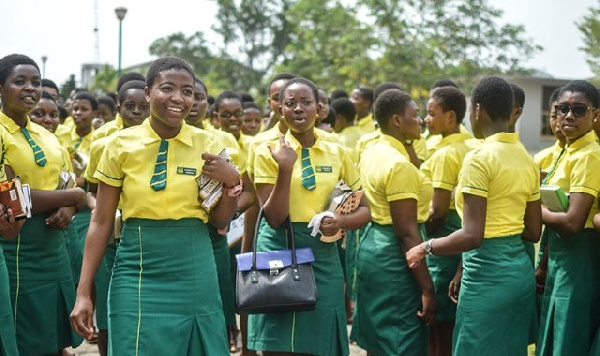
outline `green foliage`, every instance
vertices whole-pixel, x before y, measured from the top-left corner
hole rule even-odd
[[[586,61],[597,78],[600,77],[600,7],[597,8],[590,8],[588,14],[584,16],[582,21],[576,24],[583,35],[584,45],[581,49],[586,53]]]
[[[71,74],[67,80],[61,84],[60,89],[60,98],[63,103],[69,96],[72,90],[76,88],[76,85],[75,74]]]
[[[94,76],[94,80],[90,88],[90,91],[95,91],[112,92],[116,91],[118,80],[118,71],[111,66],[106,63],[99,72]]]

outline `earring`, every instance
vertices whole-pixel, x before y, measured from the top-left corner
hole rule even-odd
[[[476,105],[476,120],[479,120],[480,106],[480,105],[478,102]]]

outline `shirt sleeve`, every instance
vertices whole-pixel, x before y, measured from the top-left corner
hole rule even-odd
[[[90,155],[88,165],[84,173],[84,177],[88,182],[96,184],[98,183],[98,179],[93,176],[96,170],[103,150],[102,149],[104,146],[96,144],[92,144],[90,151]]]
[[[360,189],[361,185],[360,175],[358,170],[356,166],[347,151],[344,147],[340,145],[340,154],[342,161],[342,171],[341,177],[348,186],[354,191]]]
[[[481,157],[474,154],[468,154],[463,163],[461,174],[461,180],[462,186],[461,193],[467,193],[487,198],[490,184],[490,173],[485,161],[485,157]]]
[[[443,151],[447,154],[441,154],[442,152],[442,151],[434,153],[431,159],[430,166],[432,171],[431,178],[433,187],[446,190],[451,191],[456,187],[457,183],[460,166],[459,162],[456,159],[449,151]]]
[[[270,151],[268,144],[278,144],[276,143],[266,142],[255,148],[255,155],[253,173],[254,171],[254,180],[255,184],[275,184],[277,178],[278,172],[278,165],[273,158]]]
[[[408,161],[404,162],[399,162],[393,166],[386,177],[385,186],[386,199],[389,202],[407,199],[413,199],[418,200],[421,181],[421,178],[417,169]]]
[[[573,163],[570,176],[570,187],[569,191],[572,193],[586,193],[591,195],[597,198],[600,187],[600,174],[598,174],[597,170],[600,165],[600,155],[595,152],[589,152],[578,157],[572,161]]]
[[[122,166],[126,153],[122,148],[121,142],[117,139],[111,141],[112,144],[107,144],[107,145],[103,152],[93,177],[106,184],[115,187],[122,187],[123,184],[124,174],[122,170]]]

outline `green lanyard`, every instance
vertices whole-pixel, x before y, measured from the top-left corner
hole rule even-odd
[[[550,171],[545,177],[542,181],[541,185],[546,185],[549,179],[554,173],[561,159],[566,151],[566,147],[564,147],[561,151],[557,159],[556,160],[554,165]]]

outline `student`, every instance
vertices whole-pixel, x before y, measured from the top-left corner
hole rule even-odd
[[[355,106],[357,114],[356,117],[357,125],[365,135],[376,130],[376,123],[371,112],[371,108],[374,101],[374,94],[373,90],[366,88],[361,87],[353,90],[351,94],[350,99]]]
[[[558,186],[569,193],[569,206],[566,212],[552,212],[544,207],[542,211],[543,222],[548,230],[548,262],[541,316],[539,342],[536,350],[538,355],[566,354],[581,355],[588,353],[600,320],[600,286],[597,282],[600,278],[600,235],[593,227],[593,217],[599,212],[598,193],[600,186],[600,177],[595,173],[600,165],[600,148],[597,144],[593,130],[593,121],[600,119],[600,93],[587,81],[576,80],[569,83],[560,90],[555,107],[559,125],[567,141],[566,150],[557,158],[552,169],[544,179],[544,184]]]
[[[107,306],[108,290],[116,253],[117,243],[112,237],[107,245],[103,259],[96,274],[94,286],[95,287],[96,324],[98,328],[98,347],[99,353],[103,356],[107,355],[108,339],[108,313]],[[123,129],[140,125],[150,114],[150,108],[145,96],[145,82],[137,80],[131,80],[124,84],[118,94],[118,100],[120,104],[118,108],[118,113],[122,121]],[[94,141],[91,146],[90,151],[90,160],[85,172],[84,177],[90,186],[90,191],[96,193],[99,180],[93,176],[95,172],[103,152],[112,138],[112,134]]]
[[[54,134],[59,124],[59,116],[60,112],[57,104],[55,100],[49,93],[43,91],[40,100],[35,107],[29,114],[30,120],[35,123],[42,126],[50,132]]]
[[[0,136],[4,150],[4,162],[10,165],[15,174],[32,189],[33,216],[26,221],[17,237],[13,239],[1,237],[0,244],[3,249],[10,282],[10,296],[19,355],[55,354],[65,347],[78,345],[80,341],[71,331],[68,319],[68,310],[73,306],[75,295],[74,285],[62,231],[68,226],[77,209],[85,205],[85,194],[80,188],[56,190],[59,183],[59,173],[67,168],[62,149],[56,137],[41,126],[31,122],[27,114],[36,106],[41,95],[41,78],[37,64],[26,55],[13,54],[0,59],[0,93],[3,103],[0,119]],[[3,300],[2,305],[6,305],[9,300]]]
[[[544,149],[534,155],[534,160],[540,168],[542,179],[549,173],[557,159],[563,150],[566,144],[566,139],[564,134],[560,129],[558,118],[556,111],[557,99],[561,88],[557,88],[551,95],[549,101],[549,111],[548,122],[550,129],[556,140],[553,146]]]
[[[243,105],[244,111],[243,109],[244,114],[241,129],[243,134],[250,136],[256,136],[260,131],[262,126],[263,118],[262,109],[256,103],[252,102],[244,102]]]
[[[349,354],[344,305],[344,279],[336,244],[322,242],[317,238],[311,236],[307,224],[316,213],[320,213],[329,203],[329,197],[338,181],[342,179],[353,189],[360,188],[360,179],[351,161],[341,146],[321,140],[319,135],[315,134],[314,123],[319,112],[317,87],[305,78],[295,78],[286,82],[280,91],[280,114],[289,129],[287,133],[279,136],[279,143],[272,141],[261,144],[256,150],[254,173],[257,194],[265,213],[265,219],[261,222],[257,244],[259,250],[276,250],[285,248],[285,227],[283,223],[288,216],[293,224],[296,247],[311,247],[316,258],[313,264],[319,299],[315,310],[306,312],[249,315],[248,349],[265,351],[269,355],[287,355],[291,353],[345,355]],[[361,201],[361,206],[352,214],[323,219],[320,230],[326,235],[333,235],[341,228],[355,230],[369,221],[369,208]],[[328,168],[319,171],[319,167]]]
[[[72,112],[73,120],[74,118],[75,129],[69,137],[65,137],[61,143],[72,155],[76,152],[81,152],[87,155],[92,141],[92,120],[96,117],[98,106],[98,102],[94,96],[88,92],[82,92],[75,95],[73,102]]]
[[[3,301],[0,305],[0,355],[18,355],[17,343],[15,337],[15,329],[14,318],[11,305],[8,301],[11,300],[10,295],[10,285],[8,272],[1,244],[0,245],[0,299]],[[12,239],[16,238],[22,226],[22,223],[15,221],[14,214],[12,209],[5,209],[4,206],[0,206],[0,215],[3,217],[0,220],[0,234],[3,238]],[[8,218],[7,222],[5,218],[5,213]]]
[[[473,136],[460,132],[460,126],[465,115],[466,107],[466,100],[464,95],[459,89],[450,86],[434,89],[427,104],[427,116],[424,120],[431,135],[439,135],[442,139],[435,148],[432,156],[420,166],[420,170],[431,180],[434,189],[430,216],[426,223],[427,240],[446,236],[460,229],[462,222],[455,208],[453,193],[458,183],[458,178],[465,155],[470,149],[466,146],[465,141]],[[434,284],[438,309],[435,323],[430,325],[429,343],[431,355],[451,355],[452,345],[452,337],[456,311],[455,303],[449,298],[449,286],[455,275],[461,259],[460,254],[446,256],[432,255],[427,256],[427,266]]]
[[[150,104],[150,118],[140,125],[114,134],[102,157],[94,175],[99,181],[96,208],[90,225],[76,305],[71,316],[75,330],[87,339],[92,336],[93,310],[91,296],[93,280],[105,250],[119,201],[125,223],[113,270],[109,294],[109,355],[129,355],[134,351],[141,354],[222,355],[227,353],[222,307],[217,288],[217,275],[206,225],[208,221],[220,228],[228,224],[236,209],[240,175],[234,167],[215,154],[210,134],[196,129],[184,123],[194,101],[194,74],[187,63],[176,57],[165,57],[154,61],[147,72],[146,95]],[[223,183],[226,188],[218,204],[207,215],[200,205],[196,177],[202,173]]]
[[[402,141],[420,138],[420,120],[416,114],[417,106],[408,94],[396,89],[384,91],[376,100],[374,112],[380,126],[381,134],[377,141],[365,151],[359,165],[361,177],[371,210],[372,222],[366,230],[358,248],[357,273],[356,312],[352,332],[358,344],[372,355],[427,355],[427,325],[435,320],[436,306],[434,286],[425,265],[411,271],[406,264],[404,252],[422,242],[417,223],[417,204],[422,183],[420,171],[411,163]],[[386,157],[382,161],[375,157]]]
[[[104,95],[98,98],[97,118],[102,119],[102,123],[97,127],[95,129],[100,127],[109,122],[114,121],[118,111],[116,102],[108,95]]]
[[[509,132],[516,132],[516,126],[518,121],[522,114],[525,102],[525,94],[524,90],[515,84],[510,82],[511,87],[513,91],[513,109],[511,114],[511,118],[509,122]]]
[[[356,148],[359,140],[362,134],[362,132],[358,126],[354,125],[354,119],[356,116],[356,112],[355,107],[350,99],[340,98],[335,100],[331,103],[331,107],[336,111],[336,119],[334,127],[335,132],[338,133],[338,137],[340,144],[349,149],[349,152],[356,162],[358,156]]]
[[[42,90],[47,92],[53,98],[55,102],[58,102],[59,98],[59,89],[57,85],[51,80],[43,77],[42,82]]]
[[[428,253],[436,255],[450,255],[463,252],[463,272],[457,308],[453,342],[453,355],[526,355],[531,317],[534,306],[534,282],[533,268],[524,247],[523,240],[538,242],[541,232],[541,223],[539,194],[539,170],[518,138],[518,134],[507,132],[513,104],[513,95],[510,85],[503,79],[496,77],[488,77],[481,80],[474,89],[471,101],[471,122],[475,136],[486,139],[480,147],[468,153],[465,157],[455,195],[457,210],[463,221],[463,227],[447,236],[429,240],[418,245],[407,252],[407,261],[410,267],[417,267]]]
[[[234,136],[239,145],[241,151],[242,157],[247,157],[248,151],[248,147],[250,143],[250,137],[241,132],[242,121],[244,114],[242,99],[238,94],[232,91],[225,90],[216,98],[214,106],[214,111],[212,114],[213,119],[218,121],[221,130]]]
[[[329,100],[330,102],[336,99],[341,98],[349,98],[349,96],[346,90],[338,88],[339,89],[335,89],[330,93]]]

